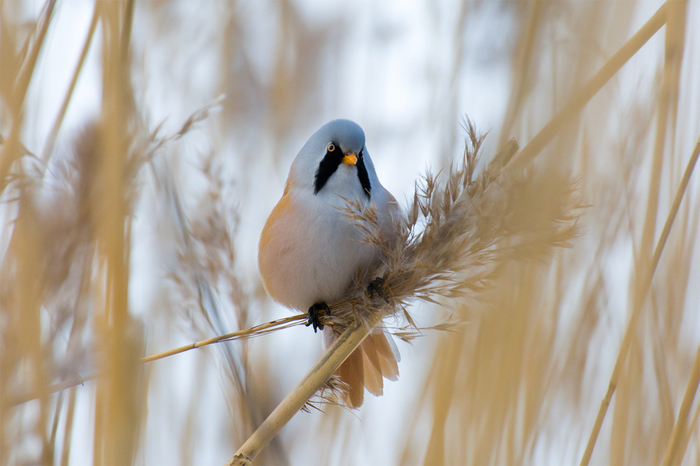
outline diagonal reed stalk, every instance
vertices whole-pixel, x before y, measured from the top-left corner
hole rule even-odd
[[[613,55],[585,85],[570,98],[562,108],[509,163],[509,166],[518,167],[525,167],[547,145],[584,106],[641,48],[666,22],[667,3],[664,3],[650,19]]]
[[[635,302],[610,380],[606,394],[600,405],[599,411],[580,464],[584,466],[588,465],[601,427],[619,380],[623,365],[627,356],[633,335],[636,330],[638,321],[656,269],[681,202],[685,193],[688,183],[700,153],[700,139],[699,139],[689,160],[661,234],[658,240],[648,269],[642,283],[641,289],[646,291]]]
[[[45,143],[41,158],[44,167],[46,167],[53,151],[61,127],[81,73],[91,45],[97,26],[100,12],[99,7],[99,3],[96,3],[87,35],[77,64],[67,91],[65,95],[60,109]]]
[[[296,315],[260,324],[250,328],[224,334],[178,347],[141,358],[140,363],[145,364],[196,349],[200,349],[213,344],[233,341],[261,336],[284,329],[307,324],[309,314],[296,314]],[[73,388],[96,378],[100,375],[95,373],[88,375],[72,377],[62,382],[51,385],[42,392],[29,392],[5,401],[4,406],[9,407],[17,406],[40,397],[43,393],[50,394]],[[426,328],[416,328],[420,330],[450,330],[450,326],[457,325],[448,323]],[[410,331],[405,337],[401,331],[396,334],[408,339],[414,334]],[[320,322],[330,325],[330,320],[323,316]]]
[[[690,433],[687,429],[688,414],[693,403],[700,381],[700,345],[698,347],[685,394],[680,407],[678,417],[675,424],[664,455],[662,465],[680,464],[683,458],[687,443],[682,441]]]
[[[293,316],[264,323],[250,328],[221,335],[144,357],[139,361],[143,364],[155,361],[213,344],[232,341],[245,338],[249,338],[264,335],[279,330],[305,324],[308,319],[308,314],[298,314]],[[50,386],[46,388],[45,393],[51,394],[65,390],[84,384],[84,382],[98,378],[98,373],[82,376],[72,377],[64,381]],[[44,393],[33,392],[29,392],[5,401],[5,406],[8,407],[16,406],[38,398]]]
[[[276,320],[255,326],[249,329],[242,330],[218,336],[207,339],[159,353],[148,356],[141,359],[141,363],[147,363],[185,352],[190,350],[199,348],[216,343],[236,340],[237,339],[263,335],[274,331],[299,325],[305,324],[308,319],[308,314],[299,314],[285,318]]]
[[[37,26],[36,34],[30,48],[20,66],[13,87],[9,102],[9,106],[14,117],[12,124],[10,135],[7,139],[7,143],[0,153],[0,193],[7,187],[7,176],[13,163],[22,155],[20,138],[24,114],[23,110],[28,89],[33,76],[37,61],[48,31],[53,16],[56,0],[48,0],[44,8],[40,22]]]
[[[644,301],[647,289],[644,277],[651,257],[658,216],[659,197],[661,182],[661,174],[664,163],[667,143],[667,135],[671,134],[670,141],[670,149],[673,149],[675,127],[668,124],[675,123],[677,105],[672,97],[677,95],[680,63],[682,58],[685,0],[675,0],[665,4],[666,8],[665,35],[664,40],[665,48],[663,72],[660,89],[656,104],[657,111],[650,178],[648,184],[648,194],[641,241],[635,260],[637,265],[634,280],[632,309],[643,305],[635,301]],[[628,390],[621,390],[618,397],[613,417],[612,442],[610,461],[614,464],[622,464],[625,460],[624,439],[629,429],[633,428],[628,421],[628,404],[632,395]],[[628,374],[639,373],[635,370],[637,358],[630,356]],[[625,380],[623,375],[620,386],[624,387]],[[632,341],[633,347],[637,342]]]
[[[233,457],[227,462],[225,466],[237,466],[250,465],[252,461],[280,430],[306,403],[321,386],[325,383],[347,358],[364,340],[369,334],[381,321],[384,316],[380,313],[374,313],[365,322],[357,321],[340,336],[309,371],[299,383],[284,399],[239,449]]]

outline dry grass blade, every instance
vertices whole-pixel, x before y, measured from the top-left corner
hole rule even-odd
[[[599,70],[577,93],[573,95],[563,107],[550,121],[522,150],[509,164],[514,166],[525,167],[552,139],[583,107],[620,69],[666,22],[667,5],[663,4],[657,11]]]
[[[662,464],[666,465],[675,464],[680,464],[685,453],[685,443],[681,447],[682,439],[688,435],[687,426],[688,415],[696,394],[700,380],[700,347],[699,345],[684,397],[682,401],[677,420],[674,426],[671,437],[669,440]]]
[[[81,385],[88,381],[93,380],[98,376],[97,373],[85,376],[72,378],[59,383],[48,386],[41,392],[34,391],[12,398],[4,400],[4,404],[3,408],[8,408],[15,407],[22,404],[39,398],[45,394],[51,394],[75,388],[76,386]]]
[[[36,34],[31,44],[31,48],[28,52],[22,65],[22,67],[16,81],[14,90],[17,101],[14,103],[21,105],[26,95],[31,79],[34,74],[35,67],[49,27],[57,1],[55,0],[47,0],[43,10],[41,21],[37,27]]]
[[[41,156],[41,160],[44,166],[46,166],[53,151],[58,134],[72,97],[81,72],[90,48],[99,18],[99,4],[95,4],[93,15],[89,28],[80,56],[67,91],[58,114],[48,136]]]
[[[141,358],[141,364],[152,362],[217,343],[228,342],[246,338],[252,338],[262,336],[277,331],[301,325],[305,325],[308,320],[308,314],[298,314],[293,316],[264,323],[250,328],[221,335]],[[408,342],[420,335],[422,331],[430,330],[445,331],[455,331],[463,324],[455,319],[429,327],[418,327],[413,324],[409,326],[391,330],[393,334],[404,341]],[[72,378],[50,386],[45,391],[50,394],[70,389],[96,378],[98,374]],[[5,407],[17,406],[40,397],[42,393],[28,393],[5,401]],[[323,402],[331,404],[338,404],[338,396],[324,396],[320,397]],[[332,394],[339,390],[338,384],[328,386]],[[324,316],[320,320],[324,325],[331,325],[330,319]],[[406,313],[406,317],[410,320],[410,314]]]
[[[152,362],[167,357],[216,343],[232,341],[243,338],[250,338],[267,334],[279,330],[305,324],[308,319],[308,315],[304,314],[297,315],[261,324],[248,329],[234,332],[214,337],[184,346],[148,356],[141,359],[142,363]]]
[[[44,7],[42,15],[34,35],[27,39],[24,59],[20,64],[12,63],[19,66],[9,95],[4,96],[8,101],[13,118],[10,135],[7,139],[7,143],[0,153],[0,194],[7,188],[7,179],[12,165],[22,154],[19,148],[23,147],[20,141],[21,130],[24,114],[22,110],[30,83],[33,76],[37,61],[53,16],[56,0],[48,0]],[[10,89],[3,89],[4,92]],[[31,37],[33,41],[29,43]]]
[[[212,344],[232,341],[245,338],[251,338],[264,335],[276,331],[300,325],[305,324],[308,319],[308,315],[304,314],[297,315],[277,320],[255,326],[248,329],[221,335],[141,358],[141,363],[148,363],[191,350],[201,348]],[[87,381],[95,379],[97,374],[72,378],[51,386],[46,389],[46,393],[54,393],[69,389],[82,384]],[[15,406],[30,401],[39,397],[41,393],[28,393],[21,396],[9,400],[4,404],[8,407]],[[321,320],[325,323],[325,318]]]
[[[159,360],[195,349],[218,343],[234,341],[239,339],[259,337],[273,332],[301,325],[305,325],[308,320],[308,314],[299,314],[289,317],[275,320],[246,329],[221,335],[141,358],[141,363],[147,363]],[[427,327],[417,327],[413,325],[392,330],[392,334],[407,342],[412,340],[426,330],[447,331],[455,331],[461,326],[462,322],[451,320],[443,323]],[[54,393],[73,388],[78,385],[82,385],[87,381],[95,379],[97,374],[73,378],[51,386],[47,388],[46,393]],[[40,393],[29,393],[8,401],[5,406],[16,406],[40,397]],[[326,325],[331,325],[331,320],[323,315],[320,322]],[[328,397],[321,397],[327,402],[332,403]],[[406,313],[406,317],[410,319],[410,314]]]
[[[349,355],[358,347],[371,331],[381,320],[381,314],[376,314],[364,322],[357,321],[353,327],[349,328],[340,336],[292,391],[285,398],[239,449],[236,453],[225,465],[229,466],[248,465],[296,413],[304,407],[313,394],[322,388],[333,374]]]
[[[635,300],[630,319],[618,354],[605,397],[602,401],[584,453],[581,460],[581,465],[586,466],[589,462],[608,408],[618,383],[623,365],[626,359],[634,331],[636,328],[647,293],[645,292],[640,298]],[[699,139],[690,158],[664,226],[655,248],[653,257],[647,270],[640,289],[648,291],[667,239],[684,195],[690,178],[700,153],[700,139]]]
[[[531,86],[531,78],[528,74],[535,50],[536,40],[539,28],[541,27],[543,2],[539,1],[535,1],[528,4],[529,10],[526,22],[525,31],[522,36],[516,58],[513,65],[515,70],[511,92],[512,96],[508,103],[508,107],[505,114],[498,146],[502,146],[506,143],[505,139],[512,129],[516,117],[523,105],[523,102]]]
[[[313,410],[316,411],[323,412],[323,406],[336,406],[345,407],[342,403],[343,399],[349,391],[349,385],[341,380],[339,376],[334,374],[328,380],[307,402],[301,409],[301,411],[309,413]]]

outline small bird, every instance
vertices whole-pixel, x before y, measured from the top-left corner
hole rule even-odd
[[[273,209],[262,231],[259,246],[258,262],[265,289],[274,300],[290,308],[309,312],[309,324],[316,330],[325,328],[319,321],[319,310],[330,314],[329,305],[339,301],[349,289],[358,270],[372,270],[381,265],[381,246],[365,242],[362,230],[340,211],[349,201],[358,202],[363,208],[373,204],[376,209],[379,227],[384,238],[390,240],[396,236],[397,217],[402,213],[395,199],[380,183],[365,144],[365,135],[360,126],[350,120],[338,119],[325,124],[312,135],[301,149],[292,163],[282,198]],[[392,337],[378,326],[339,369],[337,374],[349,387],[345,402],[350,407],[359,407],[363,401],[365,387],[375,395],[382,395],[383,379],[397,380],[399,355]],[[327,345],[336,338],[328,326],[324,332]]]

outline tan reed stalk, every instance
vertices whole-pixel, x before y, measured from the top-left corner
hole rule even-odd
[[[681,464],[685,452],[685,444],[681,448],[682,439],[686,437],[690,432],[686,430],[688,415],[698,389],[700,381],[700,345],[699,345],[692,368],[690,376],[682,402],[679,411],[678,417],[674,425],[671,437],[668,442],[662,465]]]
[[[3,272],[14,269],[15,278],[7,282],[13,289],[3,293],[4,300],[1,315],[3,324],[12,327],[13,336],[8,335],[2,346],[11,345],[0,358],[0,373],[3,378],[0,389],[0,463],[9,461],[7,447],[8,433],[6,429],[11,416],[6,407],[7,394],[5,390],[13,381],[4,378],[16,372],[20,367],[26,379],[32,381],[41,400],[35,419],[26,424],[40,442],[45,456],[40,460],[46,463],[51,455],[52,444],[48,434],[49,407],[46,389],[48,382],[46,371],[47,357],[41,346],[41,300],[42,278],[40,273],[42,261],[42,251],[32,188],[28,183],[18,183],[16,190],[17,211],[7,249],[4,253],[2,268]],[[17,172],[10,177],[10,169],[27,151],[20,141],[25,115],[24,107],[28,89],[35,70],[37,61],[51,23],[55,2],[50,0],[44,8],[34,32],[28,36],[23,51],[15,56],[11,25],[2,20],[2,67],[2,97],[10,122],[10,133],[8,139],[3,141],[0,150],[0,194],[6,194],[6,189],[13,179],[23,180],[26,174],[23,166],[17,166]]]
[[[308,314],[298,314],[293,316],[276,320],[255,326],[251,328],[214,337],[204,340],[145,357],[141,359],[141,363],[147,363],[167,357],[216,343],[232,341],[238,339],[263,335],[278,330],[304,324],[308,319]]]
[[[13,86],[12,93],[8,97],[10,110],[14,118],[11,131],[0,157],[0,192],[4,191],[7,185],[8,175],[11,166],[22,154],[18,148],[21,147],[20,136],[24,114],[23,107],[31,79],[52,18],[56,0],[48,0],[36,32],[36,36],[28,52],[20,66]]]
[[[541,14],[543,6],[543,1],[536,0],[530,3],[528,16],[523,37],[520,41],[520,46],[513,64],[513,83],[511,87],[511,97],[504,118],[499,139],[498,147],[502,147],[506,143],[506,139],[511,132],[517,115],[519,114],[528,90],[532,85],[529,71],[535,49],[537,34],[541,24]]]
[[[657,11],[598,71],[580,90],[576,92],[556,114],[509,163],[509,166],[522,168],[528,164],[551,140],[583,107],[620,69],[665,23],[667,7],[665,2]]]
[[[660,180],[666,142],[671,96],[673,94],[677,95],[678,80],[680,76],[673,72],[682,57],[678,55],[676,48],[673,44],[677,43],[675,30],[678,26],[678,8],[685,5],[684,1],[672,1],[664,4],[668,13],[666,14],[667,22],[665,39],[667,44],[663,75],[663,80],[658,100],[658,110],[656,132],[647,209],[639,254],[638,262],[642,270],[646,267],[647,259],[651,254],[657,216]],[[635,297],[640,292],[639,287],[635,292]],[[681,23],[685,19],[681,15]],[[645,272],[641,272],[642,277]]]
[[[450,335],[446,345],[447,349],[444,353],[444,357],[441,358],[437,367],[435,376],[441,381],[441,386],[442,390],[434,390],[433,395],[433,423],[424,462],[425,465],[434,464],[445,464],[445,437],[446,425],[451,403],[455,388],[455,379],[458,372],[454,366],[455,362],[459,360],[462,338],[462,334]]]
[[[698,421],[700,417],[700,403],[696,403],[696,404],[693,416],[688,428],[683,437],[679,440],[678,445],[678,451],[682,453],[681,459],[684,457],[686,449],[691,437],[691,435],[697,427]],[[700,453],[696,451],[696,460],[693,462],[696,464],[700,464],[697,459]]]
[[[18,352],[26,358],[27,371],[30,375],[41,399],[38,426],[47,426],[49,405],[46,389],[48,384],[47,375],[43,369],[45,360],[41,345],[41,307],[40,292],[41,286],[36,275],[37,271],[41,269],[41,250],[39,238],[35,226],[36,219],[31,205],[33,201],[31,190],[25,187],[21,193],[18,218],[15,222],[11,243],[9,248],[16,260],[17,274],[17,294],[15,298],[17,302],[13,303],[20,335],[19,342],[21,346]],[[46,429],[42,428],[37,432],[42,440],[42,444],[48,453],[49,445]]]
[[[661,92],[667,93],[669,108],[668,132],[671,136],[669,143],[669,154],[675,154],[675,147],[679,101],[680,77],[681,67],[686,46],[685,41],[687,6],[688,0],[672,0],[669,4],[667,23],[664,46],[665,46],[664,75],[664,81],[669,83],[668,87],[662,87]],[[683,165],[679,165],[673,169],[680,170]],[[675,170],[669,170],[672,174],[676,175]]]
[[[674,96],[677,96],[680,76],[678,71],[682,57],[683,43],[685,1],[674,0],[666,3],[665,57],[661,87],[658,98],[657,122],[647,200],[647,206],[640,247],[636,261],[633,296],[633,300],[644,300],[647,292],[646,284],[643,280],[651,256],[654,236],[656,229],[662,168],[669,134],[672,148],[675,137],[675,127],[669,127],[669,122],[675,122],[675,112],[677,108]],[[626,387],[623,391],[617,390],[618,396],[614,410],[610,461],[614,464],[623,464],[625,460],[625,449],[628,426],[628,417],[630,398],[628,388],[634,387],[641,378],[642,368],[641,346],[633,333],[627,363],[628,367],[620,376],[619,388]]]
[[[665,53],[663,71],[663,81],[659,97],[663,97],[667,101],[669,118],[666,123],[668,136],[667,153],[671,155],[664,164],[669,187],[680,177],[680,173],[683,168],[682,160],[677,160],[676,154],[678,113],[680,90],[680,72],[686,47],[685,43],[687,0],[675,0],[669,4],[667,24],[665,32]],[[665,455],[665,446],[661,440],[673,431],[674,413],[670,395],[666,393],[663,398],[661,427],[654,457],[655,462],[661,460],[661,455]],[[687,257],[684,252],[667,253],[672,257],[668,267],[678,271],[678,280],[670,283],[667,293],[671,294],[675,292],[686,294],[688,279],[682,280],[681,275],[684,270],[689,272],[690,264],[687,264]],[[652,306],[652,312],[651,319],[661,322],[668,319],[660,306]],[[657,378],[662,390],[667,391],[668,379],[662,376]],[[685,203],[685,213],[681,217],[685,224],[689,216],[690,203]],[[683,249],[688,243],[685,238],[675,247]],[[685,289],[673,289],[676,283],[686,283]],[[659,333],[659,326],[651,325],[651,332]],[[665,360],[660,359],[656,365],[666,365]],[[642,249],[645,258],[649,256],[649,251]],[[687,231],[686,226],[682,223],[680,231]],[[670,303],[668,309],[678,308]],[[686,238],[694,238],[691,232]]]
[[[630,424],[629,419],[629,414],[634,404],[634,387],[636,383],[640,378],[640,372],[639,367],[641,363],[642,356],[640,353],[639,341],[634,334],[629,345],[628,356],[623,364],[615,392],[616,396],[612,419],[612,430],[610,444],[610,458],[611,464],[624,464],[625,453],[628,452],[626,439],[629,433]]]
[[[608,407],[617,386],[633,335],[636,330],[638,321],[645,299],[634,299],[634,306],[631,311],[631,315],[609,383],[607,392],[601,403],[596,420],[580,463],[583,466],[588,465]],[[640,289],[646,291],[642,298],[646,298],[652,279],[681,202],[685,193],[686,188],[700,153],[700,140],[698,140],[687,166],[677,191],[663,229],[657,242],[655,250]]]
[[[346,330],[331,346],[290,393],[285,398],[240,448],[236,453],[225,465],[229,466],[237,466],[250,465],[252,461],[280,430],[306,403],[313,394],[323,385],[348,357],[362,342],[384,317],[382,313],[377,312],[369,316],[365,322],[357,321]]]
[[[72,97],[92,42],[99,18],[99,3],[96,3],[87,35],[77,64],[67,91],[53,125],[47,137],[41,157],[42,165],[46,167],[53,152],[60,129]]]
[[[102,112],[99,139],[100,158],[95,180],[100,189],[99,194],[95,197],[93,207],[97,214],[93,220],[103,265],[106,298],[104,312],[97,320],[100,338],[103,371],[98,379],[97,400],[103,403],[95,409],[104,425],[100,426],[96,417],[95,463],[126,464],[131,462],[136,448],[134,435],[138,430],[134,422],[133,401],[129,398],[139,380],[134,363],[134,343],[128,336],[130,321],[127,302],[128,292],[128,244],[125,236],[128,232],[126,196],[128,120],[131,112],[128,66],[124,59],[122,30],[124,26],[120,2],[104,2],[101,6],[103,33],[103,89]]]
[[[33,77],[36,64],[52,19],[54,9],[56,5],[56,0],[47,0],[44,8],[44,12],[41,18],[35,38],[32,42],[30,49],[22,64],[14,86],[14,98],[17,99],[13,102],[18,109],[23,103],[32,77]]]
[[[45,387],[45,393],[50,394],[59,392],[70,389],[96,378],[97,374],[71,378],[62,382]],[[5,399],[3,408],[8,408],[18,406],[24,403],[40,398],[44,392],[44,391],[35,390],[10,399]]]
[[[66,418],[65,422],[63,443],[61,453],[61,459],[60,464],[63,466],[67,466],[69,463],[73,425],[76,397],[77,391],[76,387],[72,387],[69,392],[69,400],[66,411]]]
[[[65,392],[61,392],[58,396],[55,404],[50,436],[48,442],[48,448],[44,452],[44,461],[50,464],[54,463],[54,459],[56,454],[56,438],[59,424],[60,416],[62,410],[65,402],[64,398]]]
[[[305,324],[308,319],[308,315],[304,314],[298,314],[293,316],[276,320],[255,326],[251,328],[214,337],[155,354],[141,358],[140,362],[144,364],[182,353],[187,351],[204,347],[212,344],[232,341],[240,339],[261,336],[279,330]],[[98,377],[98,373],[81,377],[73,378],[57,384],[52,385],[46,388],[46,393],[54,393],[63,391],[83,384],[88,381]],[[16,406],[40,397],[40,393],[34,392],[30,392],[6,402],[6,407]]]
[[[264,323],[250,328],[221,335],[182,346],[141,358],[140,362],[143,364],[159,360],[195,349],[199,349],[212,344],[262,336],[276,331],[300,325],[305,325],[308,319],[308,314],[298,314],[293,316]],[[75,377],[53,385],[48,386],[45,390],[46,395],[74,388],[98,377],[99,373],[79,377]],[[36,392],[30,392],[9,400],[5,400],[5,407],[17,406],[40,397],[42,393]],[[438,325],[429,327],[422,327],[417,330],[450,330],[450,328]],[[321,318],[321,322],[330,325],[329,321],[325,318]],[[402,332],[396,332],[395,335],[404,338]],[[409,332],[408,337],[412,336],[413,332]]]

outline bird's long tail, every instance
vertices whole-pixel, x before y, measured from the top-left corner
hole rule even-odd
[[[358,408],[363,404],[365,388],[376,397],[383,394],[383,378],[394,381],[399,378],[398,363],[400,359],[400,355],[391,335],[381,327],[377,327],[364,341],[345,361],[336,372],[340,379],[348,385],[348,391],[344,400],[347,406],[351,408]],[[335,337],[329,327],[325,334],[327,344],[332,343]]]

